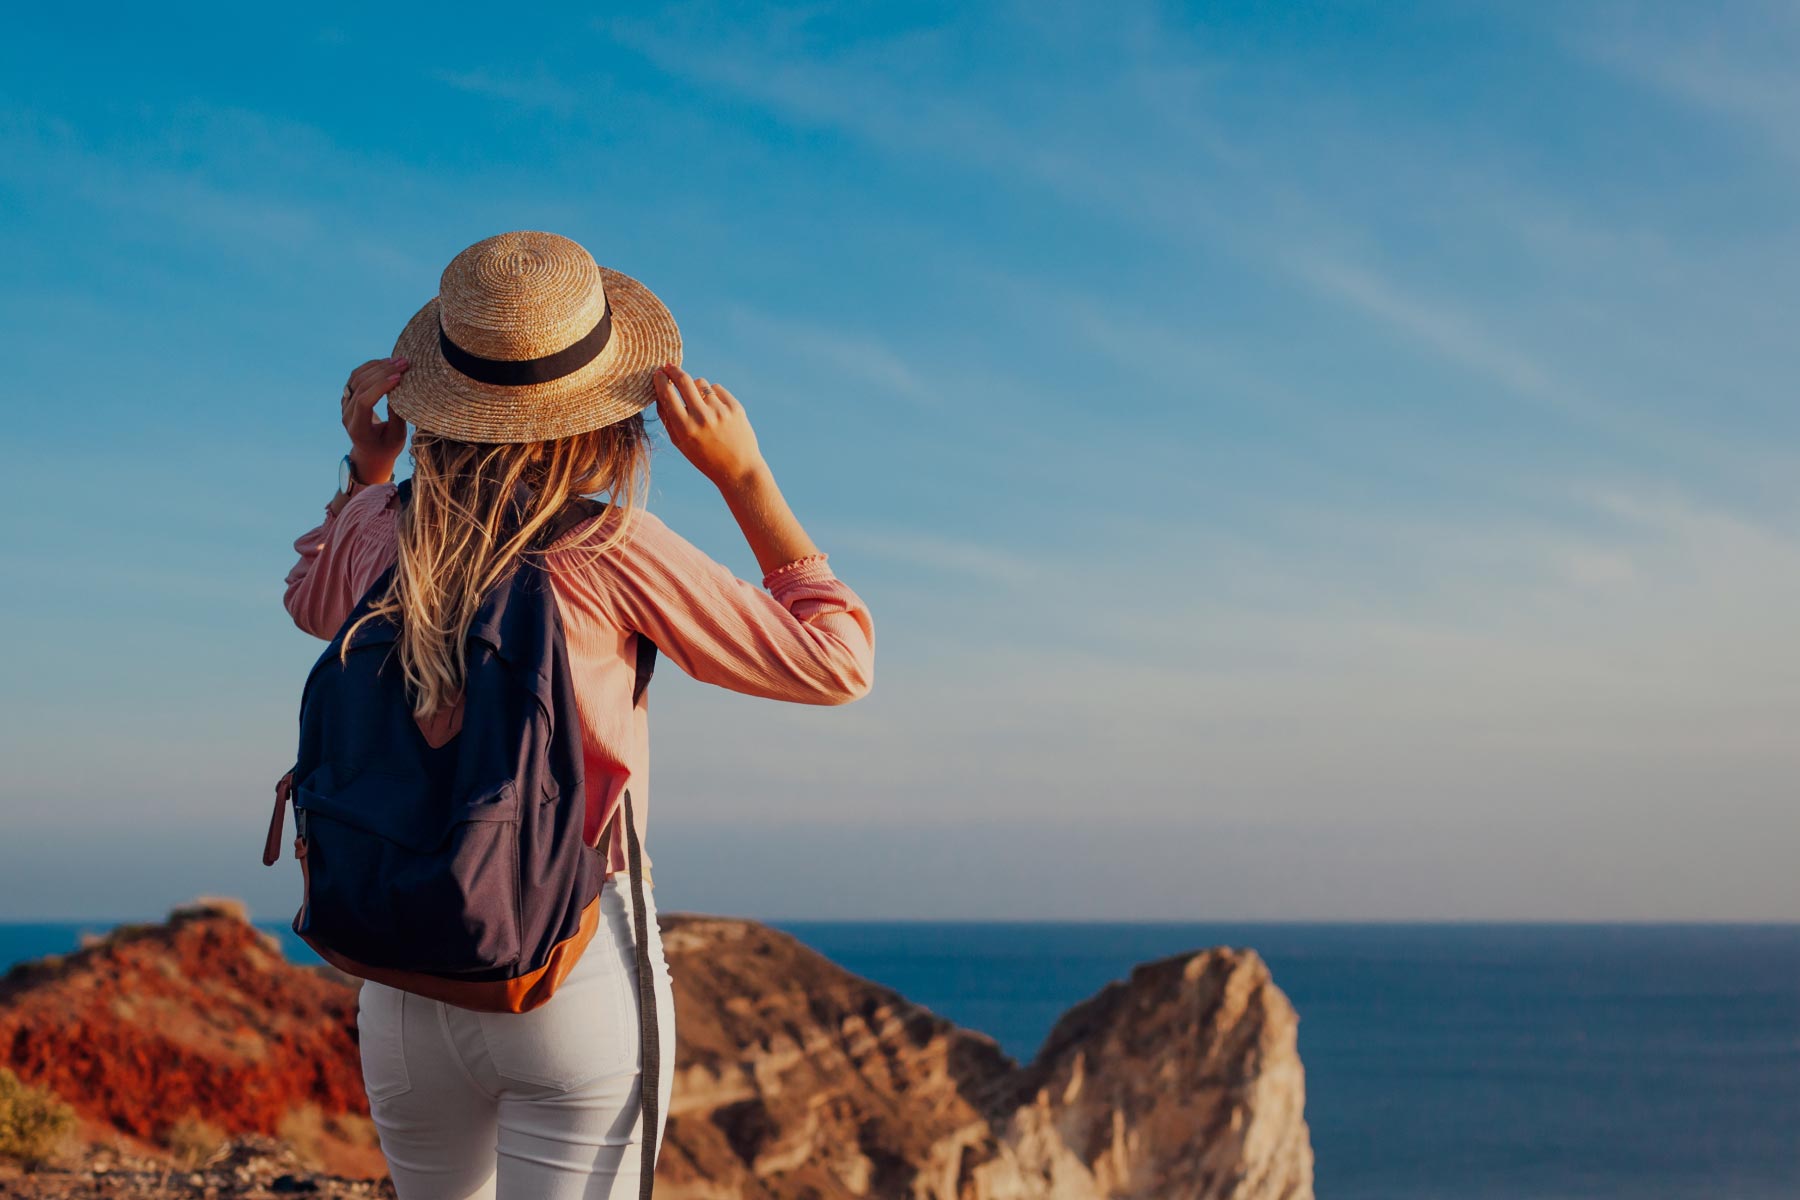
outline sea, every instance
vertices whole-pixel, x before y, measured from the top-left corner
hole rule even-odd
[[[881,982],[965,1027],[986,1032],[1019,1061],[1028,1061],[1061,1012],[1143,961],[1216,945],[1254,948],[1297,1009],[1318,1195],[1327,1200],[1800,1200],[1800,925],[985,923],[773,922],[856,974]],[[82,931],[106,929],[108,922],[0,925],[0,964],[72,949]],[[258,923],[280,935],[296,962],[317,959],[280,921]]]

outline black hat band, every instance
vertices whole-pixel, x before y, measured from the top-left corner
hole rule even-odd
[[[453,342],[444,331],[441,312],[439,318],[439,344],[445,360],[459,372],[479,382],[505,386],[518,386],[549,382],[568,376],[592,362],[608,344],[612,330],[612,314],[609,301],[601,319],[588,334],[565,348],[550,355],[524,360],[495,360],[475,355]]]

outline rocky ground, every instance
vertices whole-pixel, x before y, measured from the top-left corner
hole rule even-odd
[[[657,1192],[671,1200],[846,1200],[865,1197],[954,1200],[1312,1200],[1312,1168],[1294,1012],[1255,953],[1214,948],[1145,964],[1066,1014],[1032,1064],[1016,1065],[994,1043],[833,964],[783,933],[743,920],[676,914],[663,917],[666,948],[677,987],[678,1067]],[[0,982],[0,1065],[57,1092],[78,1110],[82,1131],[59,1163],[31,1173],[0,1166],[0,1195],[27,1197],[389,1196],[355,1060],[355,983],[331,971],[291,965],[232,901],[205,901],[176,910],[165,923],[125,927],[72,954],[16,969]],[[215,1131],[219,1145],[195,1145],[194,1127]]]
[[[241,1198],[256,1200],[298,1196],[329,1200],[354,1197],[394,1197],[394,1190],[386,1178],[348,1178],[322,1173],[308,1166],[282,1142],[260,1135],[244,1135],[225,1144],[215,1155],[189,1169],[175,1167],[166,1156],[151,1157],[96,1147],[79,1156],[79,1164],[48,1166],[30,1173],[0,1167],[0,1195],[49,1200],[174,1200]]]

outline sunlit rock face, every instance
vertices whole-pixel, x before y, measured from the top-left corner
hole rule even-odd
[[[1310,1200],[1313,1171],[1294,1012],[1255,953],[1213,950],[1147,963],[1063,1016],[1034,1063],[1020,1069],[987,1037],[960,1029],[891,991],[850,974],[785,935],[745,921],[687,917],[666,922],[667,953],[677,982],[681,1066],[660,1177],[677,1199],[900,1197],[935,1200],[1094,1200],[1098,1198]]]

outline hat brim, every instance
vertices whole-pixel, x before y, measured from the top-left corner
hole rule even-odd
[[[463,374],[445,360],[439,344],[438,297],[433,297],[411,318],[395,344],[395,351],[411,364],[388,397],[390,413],[431,434],[480,443],[513,443],[554,439],[591,431],[634,415],[656,401],[655,369],[666,363],[681,363],[681,338],[668,308],[645,286],[623,273],[601,266],[599,270],[612,315],[612,331],[604,350],[591,362],[571,374],[549,382],[512,386],[483,383]]]

